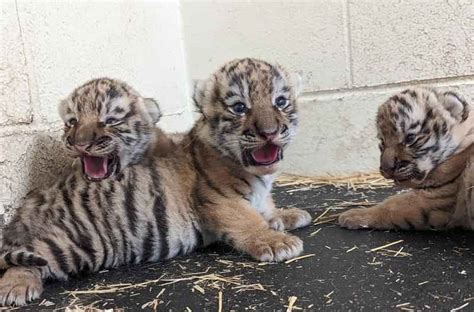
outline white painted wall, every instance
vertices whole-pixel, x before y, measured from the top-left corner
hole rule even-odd
[[[433,0],[410,0],[400,1],[378,0],[314,0],[310,1],[221,1],[217,2],[181,1],[189,72],[192,79],[202,79],[228,59],[246,56],[256,57],[278,62],[293,71],[300,72],[306,86],[300,102],[301,122],[300,132],[286,159],[286,170],[295,173],[310,175],[339,174],[344,175],[364,171],[372,171],[378,169],[378,154],[374,121],[376,109],[389,95],[402,89],[407,85],[422,84],[458,87],[467,92],[467,97],[474,97],[474,5],[472,0],[447,1]]]
[[[301,127],[299,135],[286,158],[286,171],[308,175],[341,174],[375,170],[378,166],[378,153],[375,138],[374,119],[377,106],[391,94],[411,84],[428,84],[459,87],[472,99],[474,92],[474,5],[471,0],[416,0],[394,1],[384,0],[238,1],[196,1],[178,0],[147,2],[85,2],[73,1],[56,3],[40,1],[32,2],[5,0],[0,2],[0,214],[17,204],[27,190],[50,182],[67,160],[59,153],[61,144],[57,140],[61,127],[56,110],[57,103],[75,87],[93,77],[108,76],[126,80],[144,95],[158,98],[165,113],[161,126],[170,131],[184,130],[192,124],[188,80],[205,78],[220,65],[233,58],[250,56],[275,61],[302,75],[306,87],[300,102]]]
[[[62,125],[56,111],[57,103],[79,85],[94,77],[107,76],[125,80],[145,96],[158,98],[165,116],[160,124],[169,131],[182,131],[191,125],[192,119],[188,104],[187,79],[179,5],[177,1],[147,3],[129,2],[81,2],[75,1],[55,3],[42,1],[30,2],[0,1],[0,215],[18,204],[20,199],[31,188],[50,183],[68,160],[61,155],[61,144],[57,141]]]

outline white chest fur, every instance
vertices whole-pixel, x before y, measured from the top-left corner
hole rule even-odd
[[[251,183],[252,191],[248,199],[250,200],[251,204],[258,212],[264,216],[270,212],[267,205],[268,197],[272,189],[273,182],[275,178],[275,175],[265,175],[267,176],[255,177]]]

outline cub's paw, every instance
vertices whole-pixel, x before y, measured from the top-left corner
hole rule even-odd
[[[276,211],[273,217],[269,220],[269,224],[270,228],[278,231],[291,230],[299,228],[304,227],[310,224],[312,219],[309,213],[301,209],[295,208],[289,209],[280,209]]]
[[[0,305],[5,306],[21,306],[35,299],[39,298],[43,290],[42,282],[39,276],[39,271],[35,272],[36,268],[17,267],[13,267],[8,269],[0,280]]]
[[[270,231],[259,237],[255,237],[255,241],[250,245],[247,252],[255,259],[264,262],[279,262],[296,257],[302,253],[303,249],[303,244],[302,240],[295,236],[273,231]]]
[[[370,209],[364,208],[356,208],[358,209],[353,209],[343,212],[339,217],[338,221],[340,226],[345,228],[352,229],[360,229],[371,228],[375,226],[375,219],[373,214]]]

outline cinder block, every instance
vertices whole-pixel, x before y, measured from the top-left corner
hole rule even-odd
[[[349,86],[349,68],[347,62],[344,16],[345,8],[342,0],[332,1],[314,1],[280,2],[236,1],[228,2],[182,1],[182,10],[186,50],[190,77],[194,79],[203,79],[224,63],[235,58],[250,57],[262,58],[274,62],[278,62],[293,71],[301,71],[306,91],[341,88]]]
[[[22,42],[21,31],[17,19],[15,5],[14,1],[2,3],[0,10],[0,36],[1,40],[0,49],[0,125],[8,125],[20,123],[30,123],[32,120],[32,112],[29,94],[28,79]]]
[[[331,97],[302,100],[299,107],[300,128],[295,141],[289,148],[285,161],[284,171],[297,174],[308,175],[322,175],[333,174],[346,175],[356,172],[372,171],[378,168],[378,151],[376,138],[375,121],[376,112],[379,105],[388,97],[388,93],[382,92],[381,93],[336,95]]]
[[[35,68],[36,88],[38,93],[39,109],[43,119],[49,122],[54,122],[59,120],[56,108],[60,100],[68,95],[74,88],[91,79],[106,76],[124,80],[137,89],[144,96],[156,98],[160,103],[164,114],[174,113],[188,106],[187,83],[178,1],[140,3],[132,2],[75,2],[63,3],[17,2],[25,40],[29,52],[28,56]]]
[[[462,76],[474,74],[474,57],[472,52],[474,48],[474,6],[471,1],[357,1],[351,0],[349,6],[350,28],[352,48],[354,86],[377,85],[405,81]]]
[[[165,116],[163,116],[157,124],[158,127],[172,133],[175,132],[183,132],[187,131],[191,128],[194,123],[194,119],[192,113],[184,111],[179,113]]]

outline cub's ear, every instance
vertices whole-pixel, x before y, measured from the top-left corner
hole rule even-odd
[[[193,101],[195,106],[200,113],[202,113],[202,107],[204,100],[206,96],[206,91],[208,82],[207,78],[203,80],[197,80],[194,82],[193,95]]]
[[[63,121],[65,120],[65,116],[67,111],[67,101],[65,100],[61,100],[58,104],[57,109],[58,107],[58,112],[60,116]]]
[[[304,85],[303,86],[303,81],[301,75],[298,73],[291,73],[290,76],[291,83],[295,91],[295,96],[297,97],[302,93]]]
[[[162,115],[158,102],[151,98],[144,98],[144,104],[146,109],[148,113],[151,117],[153,121],[153,124],[156,124],[158,122]]]
[[[66,99],[62,100],[61,100],[58,105],[58,111],[60,116],[63,121],[64,122],[68,121],[71,117],[75,117],[72,104],[69,100],[69,98]]]
[[[278,68],[284,74],[285,78],[285,79],[291,86],[294,92],[295,96],[296,97],[297,97],[302,93],[303,89],[303,83],[301,75],[299,72],[290,72],[283,67],[283,66],[278,63],[274,63],[274,66]]]
[[[447,91],[443,93],[442,103],[444,107],[458,122],[462,122],[466,120],[469,114],[469,106],[467,102],[462,95],[452,91]]]

